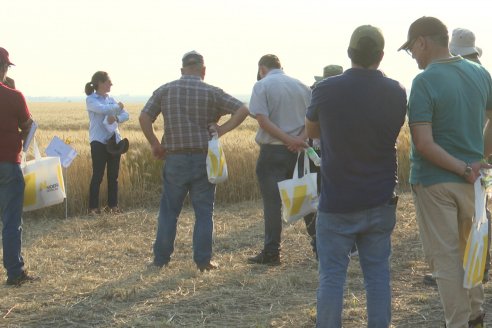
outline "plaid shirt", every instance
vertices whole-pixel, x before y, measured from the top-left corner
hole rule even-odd
[[[164,134],[162,142],[166,150],[177,150],[193,148],[201,148],[206,149],[210,138],[208,130],[208,124],[218,122],[219,118],[224,115],[236,112],[244,103],[226,93],[221,89],[210,85],[204,82],[199,76],[187,75],[183,75],[180,79],[166,84],[155,90],[153,94],[144,107],[142,111],[147,114],[155,121],[155,120],[161,112],[164,118]]]

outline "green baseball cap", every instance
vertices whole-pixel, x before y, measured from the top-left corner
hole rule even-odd
[[[366,50],[366,43],[361,41],[365,39],[370,39],[375,43],[375,47],[370,50],[379,51],[383,51],[385,43],[384,38],[380,29],[376,27],[369,25],[363,25],[356,28],[353,33],[350,40],[349,48],[356,50]]]

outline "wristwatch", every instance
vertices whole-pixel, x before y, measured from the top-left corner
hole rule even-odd
[[[466,167],[464,173],[463,172],[463,177],[466,178],[470,176],[472,172],[472,168],[470,164],[468,163],[466,163]]]

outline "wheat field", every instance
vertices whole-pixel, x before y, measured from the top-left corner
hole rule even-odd
[[[66,142],[78,152],[78,156],[64,173],[67,195],[68,216],[87,213],[89,186],[92,172],[88,131],[88,117],[84,103],[65,103],[30,103],[29,106],[34,119],[39,126],[35,136],[42,153],[55,135]],[[130,150],[121,158],[119,181],[119,206],[124,209],[152,205],[158,203],[161,186],[161,172],[163,162],[155,160],[151,155],[149,146],[139,126],[138,117],[143,104],[126,104],[126,109],[130,114],[130,120],[119,127],[122,135],[130,140]],[[216,193],[216,201],[230,203],[248,200],[255,200],[260,198],[255,172],[255,168],[258,151],[254,138],[257,128],[257,122],[249,116],[241,125],[221,138],[226,156],[229,174],[229,180],[217,186]],[[399,178],[401,191],[408,189],[409,151],[409,129],[405,126],[402,130],[398,142]],[[65,215],[64,204],[37,211],[34,215]],[[106,205],[107,190],[106,181],[102,180],[100,196],[102,205]],[[154,124],[157,136],[162,136],[163,130],[162,116]]]

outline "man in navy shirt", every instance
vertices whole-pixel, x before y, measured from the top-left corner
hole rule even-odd
[[[368,327],[389,327],[391,319],[391,294],[389,260],[391,249],[391,236],[396,220],[396,198],[394,191],[397,181],[397,157],[395,144],[406,115],[406,91],[397,81],[387,78],[378,68],[383,57],[384,39],[380,29],[369,25],[357,27],[351,38],[348,53],[353,67],[340,75],[323,80],[314,89],[306,120],[306,127],[309,138],[320,138],[323,157],[321,169],[322,182],[316,231],[319,262],[319,285],[317,299],[317,327],[340,327],[343,302],[343,291],[349,259],[348,255],[355,243],[358,247],[360,263],[364,274],[367,297]]]

